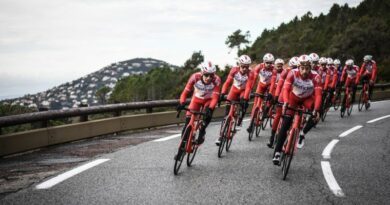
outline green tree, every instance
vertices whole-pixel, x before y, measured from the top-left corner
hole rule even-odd
[[[195,50],[190,58],[191,59],[186,60],[184,64],[184,69],[187,70],[191,70],[195,69],[198,65],[204,61],[204,56],[201,51],[196,52]]]
[[[109,87],[105,86],[102,87],[97,90],[95,95],[97,96],[99,100],[102,104],[106,104],[107,100],[107,97],[106,96],[108,92],[110,92],[111,89]]]
[[[239,29],[228,36],[225,42],[225,43],[231,50],[237,47],[237,54],[238,56],[241,50],[241,45],[244,44],[248,44],[250,43],[249,39],[250,37],[250,33],[248,30],[245,34],[241,34],[241,30]]]

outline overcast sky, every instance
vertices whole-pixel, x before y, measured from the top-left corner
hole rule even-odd
[[[222,66],[234,63],[235,52],[228,54],[229,50],[224,43],[228,35],[238,29],[245,31],[250,30],[252,42],[260,35],[263,29],[277,27],[280,23],[289,21],[297,15],[301,16],[309,10],[316,17],[322,12],[326,14],[334,3],[342,4],[347,3],[351,6],[357,6],[362,0],[336,0],[332,1],[320,0],[268,0],[209,0],[205,1],[195,0],[86,0],[0,0],[0,98],[7,96],[21,96],[28,93],[32,94],[75,79],[86,75],[114,62],[122,61],[138,57],[150,57],[162,60],[175,65],[182,65],[191,55],[195,51],[201,50],[207,59]]]

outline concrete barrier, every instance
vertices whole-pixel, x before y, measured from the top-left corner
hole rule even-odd
[[[92,137],[129,130],[148,128],[176,124],[183,122],[185,113],[182,113],[180,118],[176,118],[176,111],[165,112],[116,117],[73,124],[59,126],[39,129],[3,135],[0,136],[0,156],[3,156],[48,146]],[[390,99],[390,91],[376,91],[373,96],[374,100]],[[221,117],[224,115],[225,107],[224,106],[214,110],[214,117]],[[357,91],[356,100],[359,96],[359,91]],[[251,105],[249,109],[251,111]]]

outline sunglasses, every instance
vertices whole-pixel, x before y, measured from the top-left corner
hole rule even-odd
[[[249,65],[241,65],[240,67],[243,69],[249,69]]]
[[[266,64],[270,64],[269,65],[273,63],[271,62],[266,62]]]
[[[204,75],[203,73],[203,76],[208,77],[214,77],[214,74],[205,73]]]

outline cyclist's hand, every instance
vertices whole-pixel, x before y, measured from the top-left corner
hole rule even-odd
[[[284,102],[282,109],[282,113],[285,114],[288,106],[288,103],[286,102]]]
[[[185,108],[185,104],[184,103],[180,103],[176,108],[177,111],[180,111],[184,109]]]
[[[221,101],[225,100],[225,95],[227,94],[221,93],[219,98],[219,102],[223,102]]]
[[[248,103],[249,100],[248,99],[240,98],[240,102],[245,110],[246,109],[247,109],[249,105],[249,101]]]
[[[205,112],[206,116],[205,114],[205,118],[210,118],[211,119],[213,113],[213,109],[212,109],[208,107],[206,107]]]
[[[272,102],[273,98],[272,94],[270,93],[268,93],[267,97],[267,101],[268,100]]]
[[[370,86],[372,86],[374,83],[374,81],[372,80],[369,81]]]
[[[274,96],[273,103],[274,104],[276,104],[278,102],[279,96]]]
[[[317,122],[320,120],[320,116],[319,112],[315,111],[314,110],[313,115],[314,121]]]

